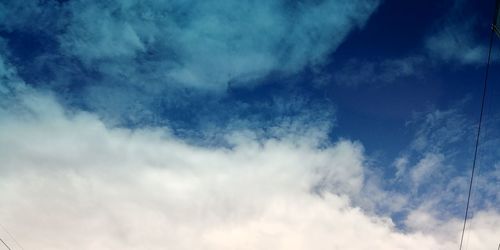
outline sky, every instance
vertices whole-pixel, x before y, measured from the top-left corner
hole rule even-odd
[[[431,249],[438,250],[459,249],[481,101],[494,1],[436,0],[272,0],[262,1],[208,0],[204,1],[176,0],[0,0],[0,199],[0,238],[12,249],[111,249],[232,250],[375,249],[394,250]],[[497,249],[500,239],[500,58],[498,37],[494,37],[492,57],[478,159],[463,249]]]

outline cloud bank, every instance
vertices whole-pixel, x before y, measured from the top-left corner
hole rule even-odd
[[[227,139],[232,147],[204,147],[191,145],[159,128],[129,129],[108,127],[93,114],[65,109],[48,93],[43,93],[11,80],[2,82],[2,100],[0,108],[0,194],[2,201],[0,208],[0,221],[25,249],[267,249],[423,249],[455,249],[461,221],[456,219],[442,220],[430,210],[420,207],[410,212],[406,222],[408,229],[403,231],[395,226],[390,217],[378,214],[370,208],[368,201],[379,203],[390,202],[390,194],[371,182],[364,150],[359,142],[340,140],[334,143],[325,143],[320,137],[300,133],[272,139],[256,138],[250,132],[228,134]],[[486,249],[495,246],[499,230],[500,216],[495,209],[480,210],[474,217],[468,243],[471,248]],[[12,245],[17,245],[6,233],[1,233],[2,238]]]

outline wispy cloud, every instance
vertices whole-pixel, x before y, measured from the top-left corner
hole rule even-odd
[[[399,192],[413,194],[407,201],[402,210],[410,209],[408,215],[408,220],[412,220],[412,213],[416,213],[420,210],[428,211],[425,216],[433,215],[428,219],[445,220],[463,213],[463,206],[466,201],[472,161],[474,136],[477,128],[474,121],[468,120],[463,107],[469,101],[465,100],[446,110],[432,110],[414,115],[414,119],[407,124],[409,128],[414,127],[415,131],[414,139],[409,145],[393,163],[395,180],[399,185]],[[498,190],[494,191],[490,188],[499,181],[495,174],[496,168],[491,166],[497,165],[497,160],[492,156],[496,154],[495,150],[481,150],[481,159],[478,165],[481,170],[476,172],[476,178],[473,191],[473,204],[470,210],[479,213],[486,208],[494,207],[498,202]],[[488,147],[497,148],[498,142],[494,139],[483,138]],[[489,120],[488,126],[493,128],[498,121]],[[443,192],[435,192],[439,189]]]
[[[485,24],[479,23],[480,19],[476,14],[470,14],[468,10],[471,6],[473,2],[461,1],[454,1],[447,13],[439,21],[435,23],[435,27],[425,40],[425,48],[430,59],[438,60],[453,64],[475,66],[485,63],[487,55],[487,37],[481,38],[478,34],[477,30],[485,30],[488,28],[490,17],[484,18]],[[483,33],[485,36],[487,33]]]
[[[414,150],[420,151],[439,152],[450,146],[467,140],[466,138],[472,139],[474,125],[472,121],[468,120],[466,115],[463,110],[466,100],[447,110],[441,110],[437,109],[428,112],[416,113],[413,120],[407,122],[407,126],[417,126],[416,134],[411,146]]]
[[[412,181],[412,185],[415,188],[423,184],[431,179],[430,176],[440,171],[439,167],[443,164],[444,156],[441,154],[435,154],[429,153],[424,155],[422,159],[420,159],[418,163],[412,168],[409,174]]]
[[[485,63],[487,55],[487,48],[484,42],[480,42],[475,36],[472,30],[475,27],[469,22],[458,22],[460,23],[448,24],[427,39],[425,45],[428,50],[430,57],[446,61],[444,62],[457,63],[467,65],[475,65]]]
[[[405,77],[412,77],[421,75],[424,67],[425,58],[421,56],[413,56],[399,59],[385,59],[378,61],[372,61],[353,59],[350,60],[333,74],[333,78],[336,84],[341,86],[356,87],[365,85],[373,85],[380,86],[400,82],[405,80]]]

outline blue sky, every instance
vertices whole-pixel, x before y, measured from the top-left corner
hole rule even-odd
[[[0,223],[16,237],[18,244],[4,229],[0,237],[17,247],[44,249],[349,249],[455,249],[458,245],[472,158],[494,1],[398,1],[394,0],[218,1],[137,0],[80,1],[33,0],[0,2],[0,147],[1,195],[9,201],[0,206]],[[500,216],[499,103],[498,39],[495,39],[479,161],[479,172],[473,195],[472,213],[466,241],[472,249],[494,249],[498,243]],[[371,235],[369,243],[356,240],[356,232]],[[185,240],[194,237],[201,241]]]

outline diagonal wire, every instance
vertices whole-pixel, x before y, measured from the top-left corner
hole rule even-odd
[[[17,245],[21,250],[25,250],[24,249],[16,239],[9,231],[10,230],[6,230],[8,229],[0,223],[0,228],[2,228],[2,230],[6,232],[9,237],[14,241],[15,245]]]
[[[490,66],[492,48],[494,35],[495,31],[492,27],[490,34],[490,38],[488,55],[485,74],[484,80],[483,91],[481,101],[481,106],[477,131],[476,138],[474,153],[471,175],[470,179],[465,213],[463,226],[461,236],[459,250],[462,250],[464,236],[469,212],[469,208],[471,197],[472,187],[474,179],[474,176],[476,168],[476,164],[478,153],[478,148],[480,140],[481,129],[483,121],[483,116],[486,96],[487,90],[487,84]]]
[[[0,238],[1,243],[3,243],[3,244],[7,249],[12,250],[4,241]]]

